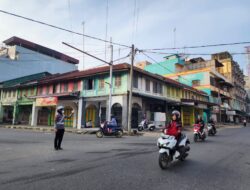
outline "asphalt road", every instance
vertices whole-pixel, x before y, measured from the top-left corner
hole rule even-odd
[[[156,146],[156,141],[157,137],[150,136],[142,137],[124,137],[120,139],[107,137],[98,140],[94,135],[86,135],[66,134],[63,143],[64,150],[60,151],[54,151],[53,146],[53,134],[49,133],[35,132],[0,128],[0,189],[3,190],[66,190],[120,190],[124,189],[131,190],[158,190],[167,189],[190,190],[213,190],[221,189],[230,190],[250,190],[250,127],[245,128],[231,129],[224,129],[220,131],[217,136],[208,138],[206,142],[192,143],[191,148],[190,155],[185,162],[176,162],[167,170],[161,170],[158,165],[158,150]]]

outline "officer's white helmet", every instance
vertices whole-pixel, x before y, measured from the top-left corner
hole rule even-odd
[[[58,105],[57,110],[63,110],[64,108],[64,106],[59,106]]]

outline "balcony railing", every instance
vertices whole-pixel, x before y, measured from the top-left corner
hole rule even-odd
[[[218,104],[220,103],[219,98],[214,97],[210,96],[209,97],[209,102],[213,103]]]

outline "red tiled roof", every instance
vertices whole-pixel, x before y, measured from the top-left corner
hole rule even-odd
[[[31,50],[34,51],[36,51],[42,54],[44,54],[66,62],[73,64],[78,64],[79,62],[80,61],[76,59],[67,55],[51,49],[27,40],[14,36],[4,41],[5,44],[8,45],[21,45],[21,46]]]

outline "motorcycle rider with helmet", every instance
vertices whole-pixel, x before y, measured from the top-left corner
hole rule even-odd
[[[180,139],[181,141],[181,132],[182,124],[180,120],[180,112],[176,110],[174,110],[171,115],[172,117],[170,122],[166,127],[167,130],[164,130],[164,133],[167,135],[174,136],[176,139],[177,140],[176,147],[177,149]]]
[[[195,123],[200,125],[200,130],[202,134],[203,131],[205,126],[205,122],[204,121],[200,115],[198,115],[198,117],[196,121],[197,122]]]

